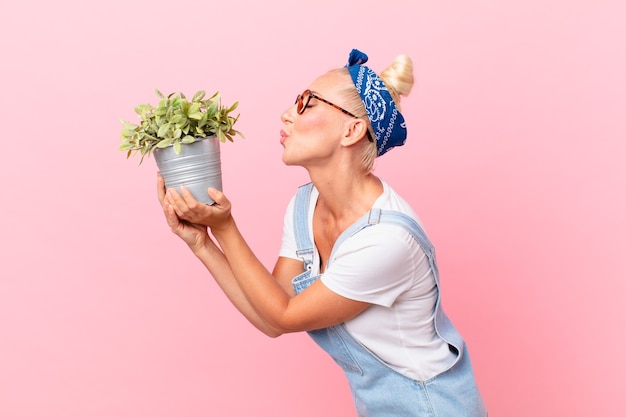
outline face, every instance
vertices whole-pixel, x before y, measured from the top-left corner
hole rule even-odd
[[[287,165],[299,165],[320,164],[330,158],[340,146],[340,139],[347,122],[354,118],[350,113],[342,109],[342,97],[337,94],[337,86],[347,81],[337,74],[328,73],[315,80],[308,88],[311,92],[304,95],[299,102],[293,105],[283,113],[281,119],[285,125],[281,133],[281,143],[284,147],[283,160]]]

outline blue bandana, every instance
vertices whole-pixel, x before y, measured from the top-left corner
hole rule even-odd
[[[398,110],[392,97],[382,80],[376,73],[367,66],[361,65],[367,62],[369,56],[354,48],[350,54],[347,66],[357,91],[360,96],[367,113],[375,134],[379,157],[396,146],[401,146],[405,143],[407,135],[406,124],[402,115]]]

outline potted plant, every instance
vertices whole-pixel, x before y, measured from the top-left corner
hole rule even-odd
[[[167,96],[155,89],[155,93],[161,99],[156,107],[149,104],[140,104],[135,109],[141,120],[140,125],[121,120],[122,125],[121,142],[119,149],[127,152],[127,158],[137,153],[141,154],[140,165],[145,157],[153,153],[159,169],[168,188],[177,188],[180,193],[180,185],[186,186],[197,200],[209,204],[213,203],[207,192],[208,186],[222,190],[220,149],[219,142],[233,141],[233,136],[243,134],[233,128],[239,116],[234,117],[229,114],[238,107],[238,101],[228,107],[221,104],[219,91],[206,100],[205,91],[199,90],[190,101],[181,93],[173,93]]]

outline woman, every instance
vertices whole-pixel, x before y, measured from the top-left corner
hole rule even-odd
[[[280,256],[271,274],[257,259],[241,235],[231,214],[231,204],[222,192],[212,189],[208,191],[215,204],[211,206],[199,204],[184,187],[180,196],[174,189],[166,190],[162,178],[158,177],[158,194],[169,226],[205,265],[237,309],[257,328],[273,338],[289,332],[306,331],[345,370],[359,416],[485,416],[486,412],[476,385],[465,344],[440,307],[437,269],[433,249],[410,206],[385,183],[370,172],[375,158],[404,143],[406,136],[405,122],[399,110],[399,95],[408,95],[413,84],[412,63],[408,57],[400,56],[379,76],[366,66],[367,55],[353,49],[346,67],[331,71],[316,79],[282,115],[281,143],[284,147],[283,160],[287,165],[298,165],[307,169],[312,182],[301,187],[287,208]],[[217,243],[208,235],[207,226]]]

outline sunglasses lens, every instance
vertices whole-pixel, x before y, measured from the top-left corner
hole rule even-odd
[[[303,94],[297,96],[296,102],[297,106],[297,110],[298,114],[302,114],[305,110],[311,97],[310,95],[310,91],[306,90],[306,91],[302,93]]]
[[[297,113],[300,114],[301,114],[304,106],[303,107],[302,95],[298,95],[296,99],[297,109]]]

